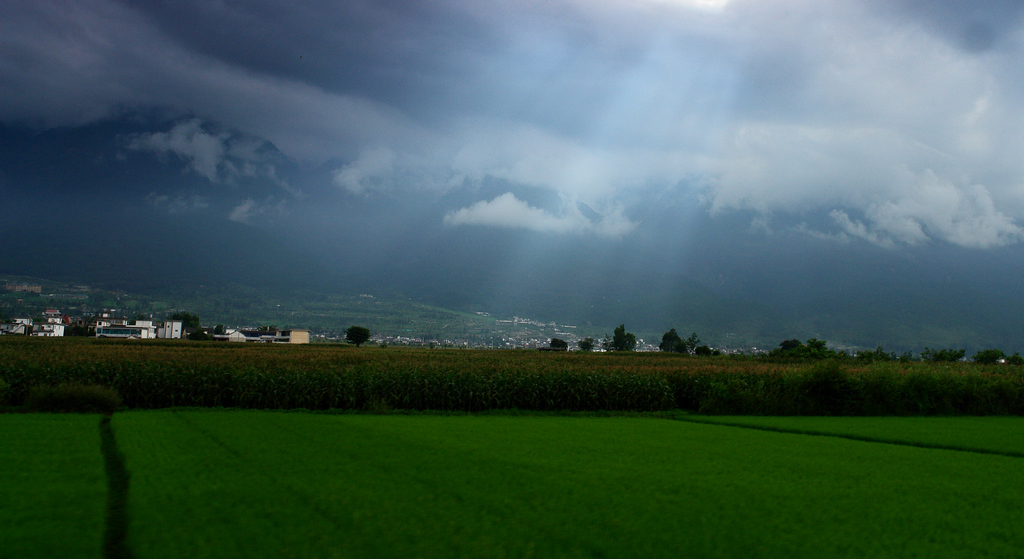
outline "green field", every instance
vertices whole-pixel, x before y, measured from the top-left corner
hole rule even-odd
[[[102,543],[107,501],[107,490],[102,456],[98,415],[23,414],[0,414],[0,558],[46,557],[63,558],[97,557]]]
[[[342,415],[248,411],[161,410],[115,413],[111,425],[130,472],[127,543],[135,557],[823,557],[1019,557],[1024,546],[1024,475],[1023,458],[645,417],[530,416]],[[0,491],[0,557],[101,557],[106,501],[98,415],[6,414],[0,416],[4,482]],[[1024,419],[1018,418],[693,418],[838,435],[902,438],[906,443],[969,446],[1000,452],[1019,450]]]
[[[1018,417],[781,417],[759,416],[686,416],[686,420],[737,426],[747,426],[785,432],[837,436],[863,440],[881,442],[1012,455],[1024,457],[1024,418]]]

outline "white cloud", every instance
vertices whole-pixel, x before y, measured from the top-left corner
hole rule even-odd
[[[139,134],[130,138],[127,145],[130,150],[149,151],[162,155],[173,154],[185,162],[190,170],[214,183],[221,182],[233,183],[240,178],[265,178],[294,196],[302,196],[301,192],[279,178],[275,166],[267,162],[260,150],[266,146],[264,141],[242,136],[207,131],[200,119],[190,119],[174,125],[169,131]]]
[[[172,198],[168,195],[159,195],[154,192],[146,196],[145,200],[155,207],[163,209],[171,214],[178,214],[187,213],[204,210],[208,208],[209,204],[206,198],[198,195],[188,196],[179,196]]]
[[[5,85],[0,119],[57,125],[78,124],[136,108],[165,107],[265,139],[301,162],[349,161],[333,173],[336,185],[354,195],[414,188],[444,189],[464,178],[494,177],[554,190],[567,199],[598,205],[627,199],[649,185],[672,186],[697,176],[710,211],[754,210],[766,216],[812,212],[829,215],[844,234],[878,243],[917,244],[932,239],[973,247],[1018,242],[1017,220],[1024,218],[1024,168],[1018,163],[1024,147],[1024,97],[1019,76],[1022,32],[1018,21],[988,21],[993,33],[984,49],[963,49],[957,6],[904,10],[865,0],[668,0],[440,1],[420,5],[427,16],[459,16],[459,24],[439,43],[435,18],[395,20],[351,41],[367,48],[340,48],[328,64],[311,62],[304,37],[283,32],[279,41],[250,45],[275,61],[262,65],[259,54],[238,55],[229,38],[198,48],[186,33],[165,32],[145,6],[105,0],[71,1],[61,11],[33,2],[0,4],[0,81]],[[192,172],[216,182],[274,172],[254,158],[257,149],[203,128],[201,121],[187,121],[167,132],[135,137],[133,147],[181,157]],[[330,36],[331,25],[355,17],[344,5],[308,16],[280,5],[285,30],[324,28],[322,45],[346,45]],[[550,230],[573,229],[580,218],[519,209],[517,214]],[[951,29],[937,32],[924,12],[942,11]],[[226,6],[195,17],[240,13]],[[393,46],[366,60],[378,42]],[[371,70],[351,70],[357,56]],[[366,13],[389,15],[387,7]]]
[[[478,225],[506,228],[522,229],[550,233],[572,233],[576,234],[591,233],[609,237],[617,237],[628,233],[636,226],[618,212],[604,216],[595,222],[586,217],[573,205],[567,205],[568,212],[564,215],[556,216],[516,198],[512,193],[505,193],[490,201],[480,201],[470,206],[447,214],[443,220],[447,226]]]
[[[382,181],[387,180],[395,169],[395,161],[396,157],[395,152],[387,148],[380,148],[361,152],[357,160],[334,171],[333,176],[334,182],[340,187],[355,195],[362,195],[380,185]]]
[[[652,183],[675,183],[695,166],[695,156],[689,150],[609,147],[553,133],[536,126],[528,126],[505,121],[471,120],[464,122],[452,140],[459,148],[450,158],[450,166],[457,175],[475,179],[492,176],[523,184],[550,188],[567,197],[596,203],[613,198],[619,193]]]
[[[229,215],[229,220],[241,223],[248,223],[251,218],[260,213],[260,211],[255,201],[251,199],[246,199],[235,207],[232,210]]]
[[[830,215],[842,232],[884,246],[899,244],[917,245],[933,238],[966,247],[987,248],[1020,242],[1024,236],[1024,231],[1007,216],[996,209],[988,190],[981,185],[958,186],[929,170],[919,175],[906,173],[908,196],[895,200],[883,200],[869,206],[864,213],[867,223],[851,219],[845,211],[833,210]]]
[[[228,218],[233,221],[246,224],[251,223],[254,218],[262,216],[273,215],[283,215],[287,213],[284,201],[275,199],[274,197],[268,197],[264,201],[259,202],[250,198],[244,200],[235,206],[229,213]]]
[[[193,171],[213,182],[219,182],[220,170],[225,161],[225,142],[229,136],[223,134],[215,135],[203,130],[201,120],[193,119],[175,125],[170,131],[138,135],[130,140],[128,147],[133,150],[150,151],[162,154],[174,154],[185,160]]]

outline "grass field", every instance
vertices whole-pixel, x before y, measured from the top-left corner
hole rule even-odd
[[[1024,456],[1024,418],[1018,417],[782,417],[760,416],[683,416],[689,420],[727,425],[748,426],[786,432],[829,435],[873,441],[985,452]]]
[[[147,411],[115,414],[113,427],[132,474],[129,541],[137,557],[595,557],[814,557],[833,556],[912,557],[1019,556],[1024,540],[1019,527],[1024,517],[1024,469],[1019,458],[645,418],[324,415],[268,412]],[[998,447],[1020,432],[1020,422],[1002,422],[981,428],[1005,431],[989,440]],[[950,419],[947,442],[956,443],[965,436]]]
[[[104,464],[100,449],[99,415],[23,414],[0,414],[0,558],[44,557],[63,558],[98,557],[102,543],[107,500],[107,487],[104,475]]]
[[[137,557],[864,557],[1022,557],[1024,539],[1024,418],[1005,414],[1024,414],[1024,368],[970,364],[825,362],[816,364],[747,358],[701,358],[662,354],[603,354],[356,348],[337,346],[280,347],[170,341],[154,343],[0,338],[0,405],[19,412],[33,387],[75,383],[115,388],[129,408],[112,416],[0,413],[0,557],[112,557],[124,540]],[[268,409],[333,409],[332,413],[182,409],[179,405]],[[930,417],[818,417],[828,415],[934,415]],[[403,412],[392,415],[364,415],[340,410]],[[956,413],[1003,417],[940,417]],[[487,410],[494,415],[458,414]]]
[[[135,557],[823,557],[1019,557],[1024,543],[1024,470],[1019,457],[910,446],[918,444],[1019,453],[1024,418],[957,418],[687,417],[692,420],[749,425],[745,427],[642,417],[331,415],[251,411],[166,410],[124,412],[113,415],[112,428],[131,475],[128,512],[128,543]],[[103,472],[100,415],[2,414],[0,424],[0,557],[101,557],[107,498]],[[887,440],[890,444],[842,438],[847,436]],[[765,428],[831,435],[812,436]]]

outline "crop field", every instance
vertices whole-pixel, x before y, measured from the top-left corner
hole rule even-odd
[[[0,414],[0,558],[34,557],[98,557],[103,536],[107,499],[107,487],[104,475],[104,463],[100,450],[100,415],[24,414]]]
[[[0,338],[0,378],[10,387],[0,395],[0,405],[21,406],[32,386],[54,386],[64,383],[93,384],[115,388],[129,409],[152,409],[185,406],[261,409],[432,410],[472,412],[507,409],[546,411],[660,411],[678,409],[710,415],[1024,415],[1024,367],[967,363],[861,363],[851,360],[816,363],[786,362],[750,357],[698,357],[659,353],[549,353],[509,350],[444,350],[366,347],[358,348],[334,344],[292,346],[166,341],[116,341],[85,339],[34,339],[14,336]]]
[[[963,450],[974,452],[1001,454],[1024,457],[1024,418],[1016,417],[781,417],[759,416],[680,416],[684,420],[725,425],[744,426],[791,433],[836,436],[871,442],[884,442],[925,447]]]
[[[109,393],[111,416],[0,412],[0,559],[29,556],[80,557],[551,557],[603,556],[790,557],[849,556],[908,557],[1019,556],[1024,544],[1024,435],[1024,368],[1006,365],[771,361],[766,359],[626,353],[600,354],[350,347],[341,345],[284,346],[165,341],[150,343],[80,339],[55,340],[0,337],[0,411],[38,410],[39,394],[64,394],[61,407]]]
[[[110,424],[130,474],[126,543],[133,557],[732,557],[1017,557],[1024,546],[1024,470],[1019,457],[881,443],[649,417],[322,414],[229,410],[160,410],[116,412]],[[2,503],[22,502],[22,506],[1,509],[0,556],[99,557],[104,503],[98,415],[0,414],[5,446],[18,446],[3,470],[5,478],[28,481],[3,487]],[[1021,418],[891,418],[887,433],[900,433],[906,441],[958,446],[966,442],[996,451],[1016,450],[1024,422]],[[760,418],[787,428],[886,435],[886,418]]]

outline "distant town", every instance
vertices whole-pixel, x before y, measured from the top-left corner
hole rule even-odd
[[[170,307],[163,314],[139,312],[140,308],[93,307],[90,303],[119,303],[132,301],[126,292],[96,290],[86,285],[7,281],[0,294],[7,294],[0,304],[0,335],[20,335],[46,337],[83,336],[113,339],[194,339],[232,342],[301,344],[344,341],[344,328],[352,324],[338,324],[336,328],[279,327],[271,325],[231,325],[199,323],[199,317]],[[471,336],[429,334],[403,331],[407,328],[373,330],[369,343],[381,346],[407,346],[457,348],[546,349],[564,342],[569,349],[579,349],[581,341],[590,339],[594,351],[603,351],[600,336],[595,336],[592,327],[583,335],[580,326],[517,316],[509,318],[493,317],[487,311],[476,311],[470,315],[482,327]],[[637,338],[635,351],[659,351],[658,344]],[[375,304],[374,295],[362,294],[354,298],[360,305]],[[722,349],[722,353],[757,353],[759,348]]]

